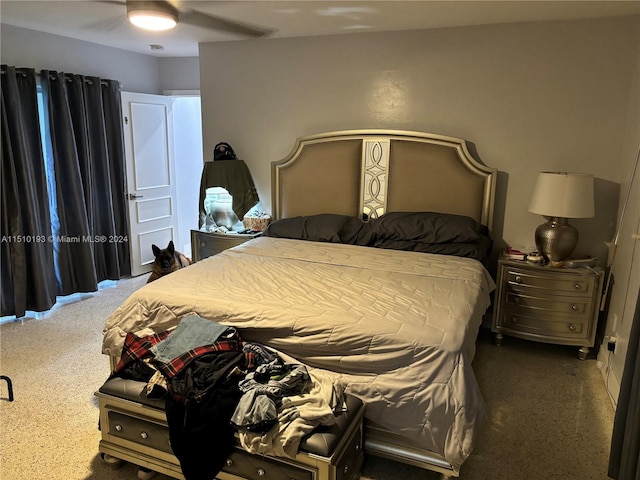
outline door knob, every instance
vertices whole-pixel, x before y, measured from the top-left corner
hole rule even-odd
[[[143,195],[138,195],[130,193],[128,195],[129,200],[133,200],[139,198],[143,198]]]

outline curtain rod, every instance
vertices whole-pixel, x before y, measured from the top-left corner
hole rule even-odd
[[[118,82],[118,88],[122,90],[123,84],[116,80],[104,79],[100,79],[100,83],[104,86],[108,86],[110,82]],[[84,77],[83,80],[86,84],[93,85],[93,81],[85,77],[89,77],[81,74],[72,74],[60,72],[63,76],[68,75],[78,75]],[[20,71],[28,67],[18,67],[15,69],[17,74],[25,78],[28,76],[25,71]],[[41,77],[41,73],[37,72],[34,72],[36,77]],[[5,69],[2,69],[0,72],[3,75],[7,73]],[[49,78],[52,80],[56,80],[56,77],[50,76]]]
[[[83,77],[83,82],[93,86],[94,83],[89,77],[81,74],[76,74],[70,73],[58,72],[69,82],[73,81],[69,78],[66,77],[69,75],[77,75]],[[119,88],[122,88],[122,84],[116,80],[104,79],[100,79],[100,84],[104,86],[108,86],[112,82],[117,82]],[[50,80],[57,80],[57,77],[49,75]],[[41,73],[36,73],[37,77],[41,77]]]

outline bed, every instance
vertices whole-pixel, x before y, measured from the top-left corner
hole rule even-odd
[[[401,131],[364,130],[333,132],[299,138],[288,157],[272,163],[272,206],[274,222],[263,235],[142,287],[109,316],[104,329],[103,350],[116,364],[127,332],[143,335],[175,327],[183,317],[193,314],[236,328],[244,340],[262,343],[316,370],[334,376],[351,394],[365,401],[365,450],[370,453],[454,476],[473,449],[487,412],[472,369],[476,337],[495,285],[483,263],[489,252],[497,172],[473,158],[464,140],[447,136]]]

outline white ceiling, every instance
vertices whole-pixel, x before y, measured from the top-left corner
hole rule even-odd
[[[179,7],[207,13],[230,20],[267,29],[273,32],[264,38],[277,38],[351,33],[450,27],[487,24],[576,19],[640,14],[640,1],[578,1],[529,1],[525,0],[497,1],[476,0],[422,1],[347,1],[243,1],[198,1],[182,0]],[[165,57],[198,56],[198,42],[209,42],[243,40],[242,36],[181,24],[171,31],[159,33],[145,32],[134,27],[127,22],[124,1],[76,0],[67,1],[53,0],[0,0],[0,23],[82,40],[140,53]],[[152,50],[150,45],[161,45],[164,49]]]

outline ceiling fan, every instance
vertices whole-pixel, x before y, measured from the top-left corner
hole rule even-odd
[[[266,29],[237,22],[192,9],[185,6],[186,2],[178,1],[147,0],[143,1],[135,0],[102,0],[103,3],[126,5],[127,15],[131,23],[142,28],[153,30],[164,30],[172,28],[180,23],[231,33],[257,38],[268,35],[271,31]]]

